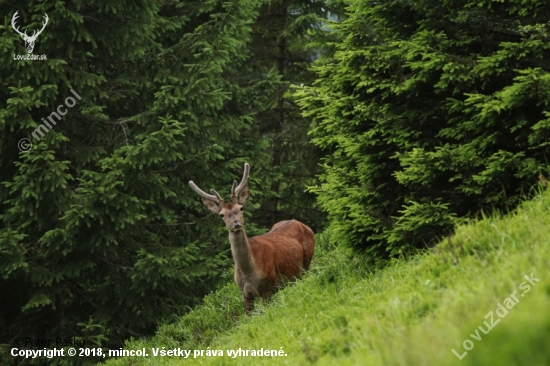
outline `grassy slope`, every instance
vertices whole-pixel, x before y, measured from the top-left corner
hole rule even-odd
[[[404,261],[396,261],[382,270],[371,272],[361,266],[362,261],[339,249],[331,249],[324,234],[318,237],[318,250],[311,270],[305,278],[278,293],[270,304],[251,317],[242,316],[240,295],[232,283],[206,298],[205,304],[171,325],[161,326],[154,339],[131,341],[124,349],[139,349],[145,346],[151,356],[151,347],[224,350],[231,349],[284,349],[287,357],[201,357],[194,359],[171,357],[127,357],[109,361],[110,365],[196,364],[231,365],[235,364],[344,365],[550,365],[550,190],[503,219],[486,219],[473,225],[460,227],[455,236],[427,252]],[[472,338],[477,327],[483,324],[485,315],[492,311],[496,321],[496,307],[514,292],[519,301],[487,335],[479,331],[480,341]],[[520,285],[531,272],[540,281],[521,297]],[[464,353],[463,342],[470,338],[474,347],[460,362],[450,349]]]

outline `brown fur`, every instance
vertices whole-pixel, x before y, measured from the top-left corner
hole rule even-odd
[[[252,254],[254,265],[250,270],[245,263],[242,270],[239,266],[239,262],[243,259],[238,257],[238,250],[234,250],[234,246],[246,245],[246,235],[243,229],[239,234],[234,235],[230,233],[230,239],[232,246],[232,251],[235,262],[235,281],[242,293],[245,308],[249,313],[253,308],[254,299],[260,297],[266,301],[282,286],[287,282],[301,277],[303,270],[308,270],[312,259],[314,251],[315,238],[312,230],[301,222],[292,220],[276,223],[270,232],[259,236],[253,237],[248,240],[248,246]]]

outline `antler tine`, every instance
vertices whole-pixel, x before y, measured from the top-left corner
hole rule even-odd
[[[241,181],[237,187],[235,189],[235,182],[237,181],[234,182],[232,192],[232,196],[238,196],[240,192],[247,184],[248,179],[249,175],[250,166],[247,162],[244,165],[244,170],[243,177]]]
[[[232,184],[231,193],[231,197],[235,197],[236,196],[235,193],[235,189],[237,186],[237,182],[235,179]]]
[[[200,189],[193,181],[189,181],[189,184],[192,189],[201,196],[206,199],[219,203],[221,198],[220,198],[219,194],[213,195],[208,194]]]
[[[219,201],[223,202],[223,199],[217,191],[213,189],[209,190],[216,196]]]

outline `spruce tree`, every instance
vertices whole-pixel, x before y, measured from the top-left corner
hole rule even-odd
[[[314,87],[303,87],[298,93],[304,116],[309,117],[317,126],[312,133],[314,143],[325,151],[321,186],[316,189],[320,202],[328,212],[335,241],[366,252],[375,260],[434,244],[442,235],[450,235],[455,224],[463,219],[480,217],[482,212],[513,209],[538,182],[537,176],[548,176],[549,97],[549,13],[546,1],[475,1],[455,2],[440,0],[403,1],[391,0],[380,2],[351,1],[347,11],[348,19],[333,27],[340,40],[331,61],[316,68],[318,78]]]
[[[88,346],[116,346],[126,337],[146,334],[165,318],[188,310],[219,282],[229,263],[228,249],[220,223],[206,219],[199,201],[186,184],[189,179],[199,180],[206,186],[231,181],[239,175],[243,162],[251,160],[267,166],[266,144],[252,118],[262,103],[261,94],[269,80],[242,87],[237,81],[242,62],[246,59],[251,24],[256,15],[257,2],[229,2],[162,3],[124,2],[102,4],[45,2],[22,9],[8,7],[9,15],[19,10],[21,24],[30,29],[39,25],[45,12],[50,20],[34,50],[47,55],[48,61],[13,61],[11,55],[26,52],[19,36],[13,30],[6,16],[1,44],[5,50],[0,71],[0,119],[1,137],[0,233],[1,343],[11,344],[16,337],[54,338],[67,335],[83,338]],[[72,88],[83,98],[37,142],[30,135],[70,94]],[[26,137],[34,143],[30,151],[19,151],[17,142]],[[261,173],[253,178],[254,185],[264,185]]]

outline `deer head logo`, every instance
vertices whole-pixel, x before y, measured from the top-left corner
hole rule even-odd
[[[16,27],[16,20],[18,17],[18,11],[12,16],[12,26],[15,31],[22,37],[25,43],[25,47],[28,53],[32,53],[37,38],[43,31],[47,24],[49,19],[46,13],[44,14],[45,21],[41,30],[39,31],[34,30],[31,36],[27,35],[27,31],[23,32],[19,31],[19,27]]]

